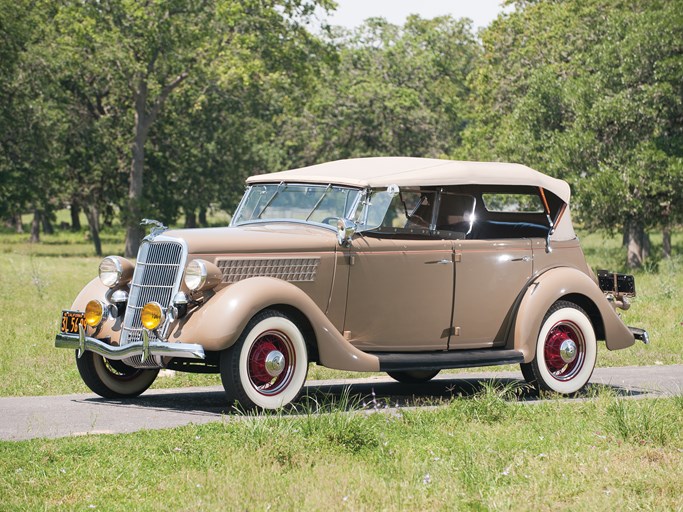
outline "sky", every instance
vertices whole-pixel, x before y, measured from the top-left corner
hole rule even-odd
[[[383,17],[393,24],[402,25],[409,14],[418,14],[423,18],[433,18],[437,16],[449,14],[456,18],[466,17],[472,19],[475,32],[478,28],[487,26],[503,9],[501,5],[502,0],[336,0],[339,8],[327,19],[330,24],[353,28],[359,25],[366,19],[370,17]]]

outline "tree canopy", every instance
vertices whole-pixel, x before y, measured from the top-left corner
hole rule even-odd
[[[353,31],[319,26],[318,12],[336,8],[333,0],[149,0],[48,1],[0,0],[0,217],[15,221],[19,213],[34,212],[34,227],[64,205],[86,213],[96,250],[99,254],[99,224],[118,215],[127,230],[126,255],[133,256],[141,237],[140,218],[152,216],[170,224],[183,216],[188,227],[203,223],[208,208],[234,209],[247,175],[354,156],[398,155],[517,161],[571,182],[578,219],[588,228],[623,232],[629,245],[629,264],[641,265],[647,254],[647,233],[656,229],[666,234],[683,219],[683,0],[520,0],[477,35],[468,20],[443,17],[428,20],[411,15],[401,27],[375,17]]]
[[[641,264],[645,256],[647,229],[666,229],[681,220],[683,205],[683,2],[650,0],[570,0],[559,2],[518,2],[515,12],[495,22],[483,34],[484,54],[476,71],[471,76],[474,115],[465,135],[465,144],[459,153],[471,158],[521,161],[573,184],[579,218],[586,227],[610,230],[623,229],[630,244],[629,261],[632,266]]]

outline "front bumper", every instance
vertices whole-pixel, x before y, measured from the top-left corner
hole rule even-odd
[[[90,351],[112,360],[120,360],[137,355],[142,356],[143,363],[149,356],[175,357],[205,360],[204,348],[200,344],[177,343],[150,341],[147,335],[143,333],[143,341],[131,343],[121,346],[115,346],[98,339],[86,336],[81,328],[79,334],[67,334],[63,333],[57,334],[54,347],[78,350],[79,357],[86,351]]]

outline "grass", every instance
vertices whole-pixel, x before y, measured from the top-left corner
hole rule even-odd
[[[0,375],[13,377],[0,379],[0,396],[41,395],[88,392],[76,371],[72,352],[53,348],[54,336],[57,331],[61,308],[67,308],[83,286],[96,275],[100,258],[93,256],[93,249],[84,232],[74,233],[59,229],[54,235],[43,235],[40,244],[28,244],[28,236],[0,231],[0,324],[4,327],[1,340],[6,354],[0,360]],[[609,351],[601,347],[598,358],[598,366],[683,364],[683,314],[680,310],[683,285],[683,256],[677,256],[668,261],[654,261],[647,269],[636,274],[638,296],[631,309],[622,315],[627,324],[647,328],[653,342],[648,347],[639,342],[627,350]],[[623,250],[616,238],[606,238],[594,234],[581,236],[588,262],[594,267],[622,270]],[[196,385],[220,385],[219,377],[176,373],[171,378],[158,378],[153,387],[178,387]],[[123,235],[120,228],[104,229],[102,236],[105,254],[121,254],[123,249]],[[309,371],[309,379],[346,378],[364,375],[350,372],[340,372],[312,365]],[[683,234],[679,233],[674,238],[674,249],[677,255],[683,254]],[[517,370],[516,366],[494,368]],[[659,241],[654,239],[655,250]]]
[[[399,410],[388,414],[369,412],[346,413],[347,404],[326,407],[323,414],[313,406],[292,418],[276,414],[263,417],[229,417],[212,424],[130,434],[0,443],[0,501],[3,510],[48,509],[95,510],[472,510],[683,510],[683,399],[624,400],[604,391],[585,402],[546,401],[531,406],[518,403],[510,389],[489,388],[470,398],[456,398],[435,409]]]

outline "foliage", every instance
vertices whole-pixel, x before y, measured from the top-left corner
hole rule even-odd
[[[665,228],[680,221],[683,210],[683,79],[683,3],[645,0],[571,0],[562,2],[517,2],[517,11],[494,22],[483,34],[484,56],[471,76],[475,108],[473,121],[467,129],[462,154],[479,159],[504,159],[523,162],[574,184],[578,217],[586,227],[612,230]]]
[[[518,161],[571,182],[575,195],[576,216],[587,228],[622,232],[635,243],[633,264],[644,263],[648,231],[669,229],[683,221],[683,0],[615,0],[513,1],[516,10],[501,16],[475,38],[468,20],[441,17],[430,20],[411,15],[401,27],[380,18],[370,19],[353,32],[316,26],[316,12],[336,7],[332,0],[180,0],[141,3],[133,0],[71,1],[0,0],[0,218],[11,219],[28,210],[45,219],[64,204],[83,209],[88,215],[92,239],[98,252],[100,227],[117,217],[127,228],[126,254],[132,255],[141,235],[138,224],[142,216],[157,217],[169,224],[184,214],[188,227],[203,221],[209,208],[234,209],[246,175],[355,156],[396,155]]]
[[[478,48],[467,21],[444,17],[428,20],[412,15],[401,28],[380,18],[370,19],[350,34],[340,30],[333,37],[339,49],[336,65],[324,68],[316,90],[308,100],[301,114],[284,123],[282,144],[290,166],[311,164],[329,160],[362,156],[392,155],[444,157],[457,147],[465,124],[468,92],[466,77],[471,71]]]

